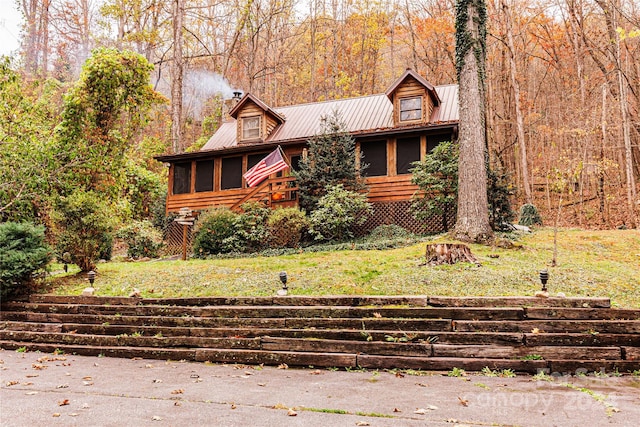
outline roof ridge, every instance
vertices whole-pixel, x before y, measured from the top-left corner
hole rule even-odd
[[[297,107],[304,106],[338,102],[352,100],[384,96],[384,93],[377,93],[379,94],[374,94],[358,96],[354,97],[342,98],[327,100],[311,102],[305,102],[296,104],[292,104],[284,106],[272,107],[273,109],[277,109]]]

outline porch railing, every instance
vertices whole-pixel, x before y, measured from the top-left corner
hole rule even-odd
[[[289,176],[290,177],[271,178],[264,181],[255,187],[246,195],[231,206],[231,210],[235,211],[239,211],[242,204],[252,201],[256,201],[264,203],[267,207],[284,206],[293,206],[297,205],[298,195],[298,189],[295,183],[295,177]]]

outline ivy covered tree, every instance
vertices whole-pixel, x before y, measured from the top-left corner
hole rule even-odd
[[[65,96],[61,123],[57,126],[54,138],[57,170],[54,187],[62,197],[76,189],[105,191],[113,195],[124,178],[125,154],[134,136],[146,122],[148,113],[153,105],[165,101],[163,97],[152,89],[149,83],[149,77],[153,67],[143,56],[130,51],[121,51],[110,48],[101,48],[94,51],[83,67],[79,80]]]
[[[487,194],[486,152],[485,79],[486,75],[485,68],[486,55],[487,15],[485,0],[456,0],[456,64],[459,87],[459,108],[460,114],[459,137],[459,184],[458,213],[454,233],[457,239],[481,243],[492,241],[493,234],[489,221]]]
[[[307,156],[301,159],[298,170],[293,172],[296,177],[300,195],[300,207],[310,213],[317,207],[318,201],[326,193],[329,186],[341,184],[348,190],[358,190],[365,187],[356,169],[356,147],[354,138],[347,131],[339,111],[335,111],[321,119],[321,132],[308,140],[309,146]],[[364,169],[362,164],[360,171]]]

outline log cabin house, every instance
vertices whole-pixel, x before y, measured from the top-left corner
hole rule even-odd
[[[421,159],[440,142],[455,140],[457,136],[458,116],[458,85],[434,86],[413,70],[408,69],[382,94],[272,108],[250,93],[235,98],[235,105],[230,110],[227,118],[200,151],[155,157],[169,166],[167,212],[176,212],[181,208],[187,207],[196,211],[214,207],[223,206],[236,210],[246,201],[261,201],[272,208],[298,205],[295,180],[287,170],[273,175],[253,188],[247,187],[242,175],[279,145],[294,170],[306,150],[308,139],[320,132],[321,118],[337,110],[356,143],[356,152],[363,152],[367,165],[365,181],[369,189],[368,198],[374,207],[374,216],[365,226],[370,229],[380,224],[395,223],[416,232],[438,231],[440,220],[434,221],[432,225],[418,224],[409,213],[410,199],[418,188],[411,183],[411,163]]]

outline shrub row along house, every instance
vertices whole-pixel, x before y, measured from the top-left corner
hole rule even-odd
[[[418,224],[409,212],[411,196],[419,188],[411,183],[411,166],[413,162],[421,160],[440,142],[456,140],[458,123],[458,85],[434,86],[412,69],[408,69],[382,94],[280,107],[270,107],[250,93],[237,97],[228,117],[200,151],[182,154],[158,156],[157,160],[170,164],[167,212],[176,212],[185,207],[195,210],[224,206],[235,209],[248,201],[261,201],[273,208],[295,206],[298,202],[295,179],[289,172],[295,169],[306,152],[309,139],[320,132],[322,118],[338,112],[348,132],[355,138],[357,153],[362,153],[368,166],[364,171],[369,200],[374,208],[374,214],[366,226],[372,228],[381,224],[397,224],[413,231],[437,231],[441,221],[437,219],[431,224]],[[243,175],[279,145],[292,169],[274,174],[254,187],[249,187]],[[354,168],[360,165],[358,156]]]

